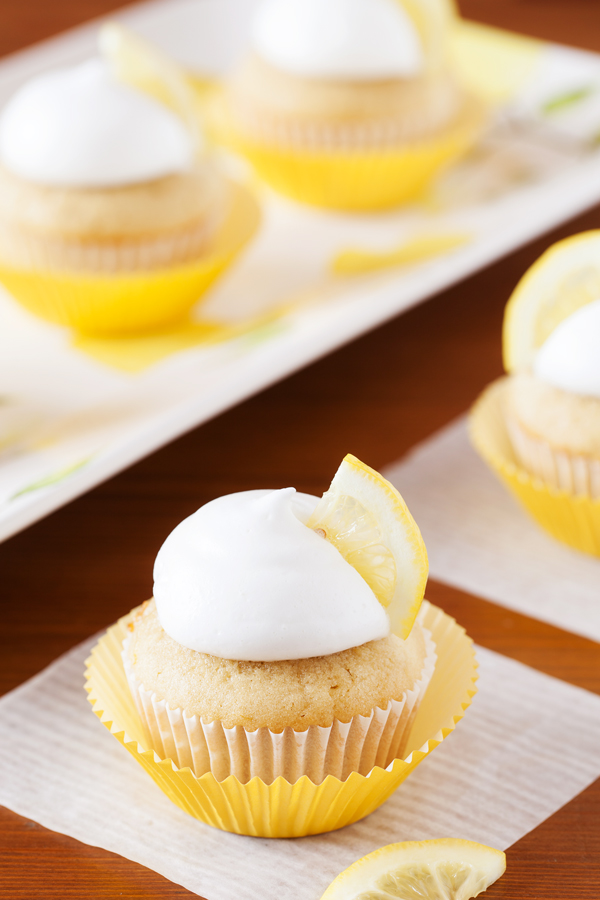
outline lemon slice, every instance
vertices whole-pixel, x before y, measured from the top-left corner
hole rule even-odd
[[[506,869],[506,858],[503,852],[481,844],[464,840],[447,838],[435,840],[391,844],[371,853],[359,860],[339,875],[327,889],[321,900],[466,900],[477,896],[498,879]]]
[[[404,8],[412,20],[420,35],[424,50],[425,65],[429,68],[436,70],[442,66],[446,55],[448,36],[453,22],[458,16],[455,0],[397,0]]]
[[[346,455],[329,488],[317,505],[307,524],[335,546],[346,560],[354,567],[369,585],[389,615],[393,632],[404,639],[408,636],[421,605],[428,573],[427,553],[419,530],[404,501],[396,489],[378,473],[351,455]]]
[[[99,33],[99,44],[100,52],[108,62],[117,79],[150,95],[173,110],[184,121],[198,148],[201,144],[197,104],[194,91],[184,71],[158,49],[116,22],[108,22],[101,26]]]
[[[503,348],[505,369],[509,372],[521,371],[531,366],[535,353],[558,324],[582,306],[600,298],[600,229],[575,235],[553,245],[531,267],[519,282],[508,302],[505,313],[503,332]]]

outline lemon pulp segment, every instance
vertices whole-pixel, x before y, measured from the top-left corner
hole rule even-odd
[[[397,578],[395,561],[392,552],[382,542],[381,530],[374,515],[369,512],[356,498],[346,495],[327,492],[319,506],[314,528],[335,546],[349,563],[358,571],[376,595],[380,603],[385,607],[389,606],[393,596]]]
[[[378,473],[351,455],[346,455],[329,488],[318,503],[307,524],[334,545],[350,565],[355,568],[371,588],[379,601],[387,609],[393,632],[404,640],[409,634],[421,604],[428,572],[427,554],[420,532],[398,491]]]
[[[430,841],[398,843],[386,846],[362,858],[339,875],[323,895],[322,900],[469,900],[484,891],[504,873],[506,865],[505,853],[478,843],[457,839],[439,839]]]

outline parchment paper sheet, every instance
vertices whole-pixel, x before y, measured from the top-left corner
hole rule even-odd
[[[394,841],[454,835],[505,848],[541,822],[600,775],[600,697],[551,678],[485,649],[477,650],[481,666],[480,691],[454,734],[428,758],[382,808],[363,821],[330,835],[279,841],[229,835],[199,823],[174,806],[93,715],[83,690],[83,664],[92,644],[92,639],[56,661],[44,672],[0,700],[0,803],[56,831],[125,855],[210,900],[230,900],[235,896],[250,900],[317,900],[331,880],[350,863],[374,849]]]
[[[469,443],[465,418],[461,418],[417,447],[403,460],[388,468],[385,474],[401,492],[422,532],[428,552],[432,577],[530,616],[600,642],[600,560],[568,548],[547,535],[527,514],[476,453]]]

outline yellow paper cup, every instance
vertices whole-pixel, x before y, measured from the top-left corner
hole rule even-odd
[[[152,750],[148,750],[143,726],[127,683],[121,654],[132,613],[118,621],[99,641],[87,662],[86,689],[95,714],[142,766],[170,799],[186,812],[208,824],[234,833],[266,837],[296,837],[335,830],[363,818],[381,805],[416,767],[455,727],[476,692],[477,665],[471,640],[452,618],[425,601],[422,624],[431,631],[437,654],[437,662],[430,684],[418,708],[403,759],[396,759],[385,769],[375,766],[367,776],[354,771],[343,781],[330,775],[317,785],[304,775],[292,784],[280,776],[269,785],[256,777],[244,784],[232,775],[219,782],[211,771],[198,777],[188,768],[178,768],[169,757],[162,759]]]
[[[374,211],[392,208],[413,200],[423,194],[435,175],[465,153],[473,144],[481,132],[484,120],[484,107],[478,101],[470,100],[452,125],[432,136],[396,145],[338,149],[294,148],[292,143],[276,145],[248,137],[234,127],[222,98],[216,97],[208,117],[216,137],[250,162],[261,179],[278,192],[295,200],[316,206],[344,211]]]
[[[0,262],[0,281],[20,304],[34,314],[55,324],[68,326],[82,334],[98,336],[118,336],[154,331],[174,324],[183,319],[211,285],[234,260],[259,227],[260,211],[256,200],[248,190],[240,185],[231,183],[231,198],[229,211],[204,254],[195,262],[146,272],[104,275],[14,268]]]
[[[511,442],[506,422],[505,407],[508,381],[506,377],[495,382],[486,389],[473,408],[470,419],[471,440],[475,448],[537,522],[553,537],[574,548],[596,556],[600,556],[600,498],[594,499],[582,494],[573,494],[548,484],[539,477],[531,474],[520,466]]]

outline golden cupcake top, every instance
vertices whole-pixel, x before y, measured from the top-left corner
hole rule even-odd
[[[200,219],[209,220],[217,215],[220,219],[227,200],[227,193],[223,178],[213,166],[197,165],[184,172],[175,173],[147,182],[134,183],[108,189],[101,187],[77,188],[36,184],[24,178],[17,177],[0,167],[0,194],[2,198],[1,219],[8,221],[28,235],[53,236],[65,239],[73,236],[80,240],[140,239],[186,227]]]
[[[302,731],[311,726],[329,727],[335,719],[346,722],[358,715],[369,716],[374,708],[387,709],[389,700],[401,698],[422,677],[427,648],[423,631],[417,622],[405,642],[392,635],[335,653],[307,658],[258,662],[227,659],[189,649],[171,638],[160,625],[154,601],[150,601],[134,618],[127,656],[135,678],[144,688],[167,700],[171,708],[183,708],[188,716],[198,715],[205,723],[218,720],[226,727],[241,726],[250,731],[263,727],[276,731],[289,727]]]

